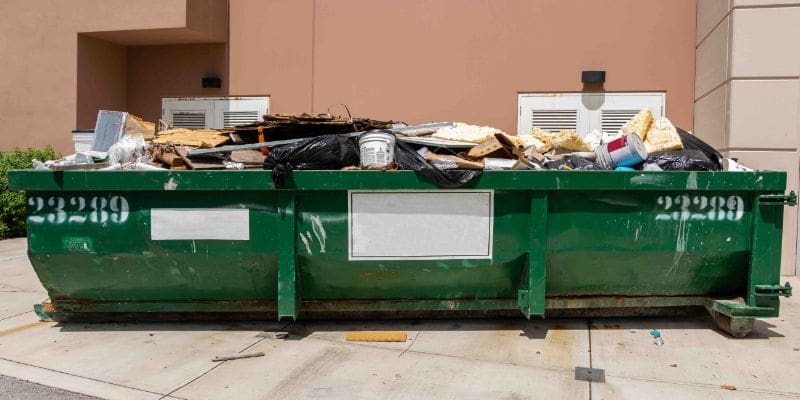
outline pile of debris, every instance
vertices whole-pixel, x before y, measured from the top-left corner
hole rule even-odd
[[[738,165],[733,162],[726,162],[719,152],[693,135],[674,126],[667,117],[655,119],[650,109],[644,109],[624,124],[618,132],[611,133],[594,130],[583,135],[573,130],[551,132],[535,127],[528,133],[512,136],[494,128],[476,126],[460,123],[431,132],[397,135],[399,141],[418,146],[417,150],[428,162],[441,169],[510,170],[611,170],[624,171],[641,170],[650,171],[673,170],[714,171],[724,170],[724,165]],[[747,170],[739,165],[735,170]]]
[[[163,169],[180,170],[261,169],[271,147],[321,135],[350,134],[354,132],[388,128],[392,127],[393,122],[354,118],[342,118],[327,114],[312,116],[306,114],[294,115],[265,115],[263,122],[226,129],[197,129],[165,127],[162,121],[158,126],[126,112],[100,110],[98,115],[90,150],[80,151],[59,160],[33,161],[36,169],[63,170],[159,170]]]
[[[582,135],[574,130],[552,132],[535,127],[528,134],[510,135],[496,128],[449,122],[414,125],[360,118],[344,118],[331,115],[265,115],[262,122],[220,130],[160,127],[123,112],[99,111],[91,150],[76,153],[59,160],[43,162],[34,161],[34,167],[55,170],[80,169],[111,170],[162,170],[267,169],[272,171],[275,183],[281,186],[293,170],[413,170],[444,187],[456,187],[472,180],[485,170],[677,171],[749,171],[734,160],[724,159],[719,152],[690,133],[677,128],[665,117],[657,118],[646,108],[624,124],[618,132],[591,131]]]

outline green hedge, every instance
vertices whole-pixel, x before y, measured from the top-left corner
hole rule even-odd
[[[58,155],[49,145],[43,150],[29,149],[0,152],[0,239],[22,236],[26,236],[26,210],[24,193],[20,191],[13,191],[9,189],[7,172],[11,170],[32,168],[32,159],[37,159],[41,161],[57,159]]]

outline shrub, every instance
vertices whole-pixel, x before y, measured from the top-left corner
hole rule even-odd
[[[10,190],[7,172],[11,170],[32,168],[32,159],[37,159],[41,161],[50,160],[58,158],[58,154],[49,145],[42,150],[28,148],[23,150],[17,149],[10,151],[0,152],[0,238],[26,236],[26,209],[24,192]]]

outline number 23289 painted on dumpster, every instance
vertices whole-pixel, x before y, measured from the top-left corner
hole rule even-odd
[[[661,212],[656,215],[656,220],[673,220],[677,221],[686,220],[734,221],[740,220],[744,214],[744,204],[743,199],[739,196],[730,196],[726,197],[722,196],[699,196],[679,195],[677,196],[660,196],[656,199]]]
[[[28,219],[28,223],[42,223],[46,222],[51,224],[72,223],[82,224],[87,222],[94,223],[104,223],[108,222],[120,224],[125,222],[129,216],[129,205],[127,199],[121,196],[115,196],[105,197],[99,196],[87,198],[81,196],[69,197],[54,196],[47,198],[33,196],[28,198],[27,203],[31,207]]]

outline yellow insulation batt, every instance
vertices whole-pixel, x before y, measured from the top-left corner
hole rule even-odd
[[[661,117],[653,122],[647,134],[644,144],[648,153],[660,151],[679,150],[683,148],[682,141],[674,125],[665,117]]]

